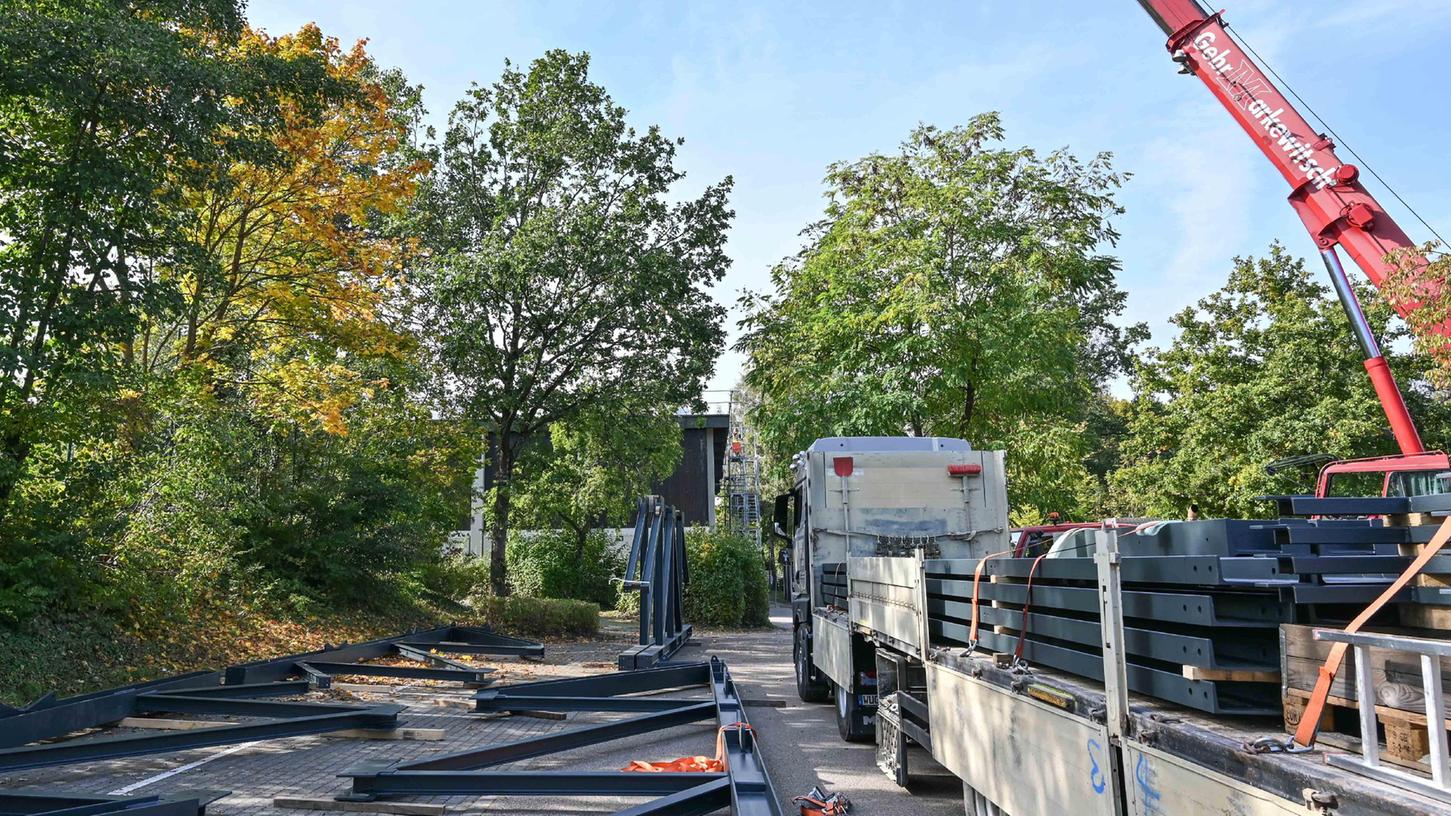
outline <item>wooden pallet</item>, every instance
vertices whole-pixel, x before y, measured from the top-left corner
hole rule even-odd
[[[1374,707],[1377,721],[1383,734],[1382,753],[1397,764],[1415,766],[1430,752],[1426,715],[1380,705]],[[1351,731],[1358,731],[1358,706],[1356,701],[1332,695],[1328,698],[1320,720],[1320,731],[1326,734],[1338,734],[1353,739],[1366,738]],[[1284,722],[1287,733],[1293,733],[1297,730],[1312,693],[1297,689],[1286,689],[1284,693]],[[1451,731],[1451,717],[1442,724]]]
[[[1419,715],[1426,711],[1418,657],[1371,647],[1368,651],[1372,676],[1377,695],[1377,705]],[[1284,689],[1307,693],[1313,690],[1333,644],[1314,640],[1312,635],[1315,625],[1281,624],[1281,666]],[[1354,650],[1347,650],[1344,660],[1331,686],[1330,696],[1347,700],[1354,706],[1356,702]],[[1376,627],[1367,631],[1436,639],[1445,638],[1445,631]],[[1446,688],[1451,690],[1451,658],[1442,658],[1442,677]],[[1444,695],[1450,704],[1451,695]]]

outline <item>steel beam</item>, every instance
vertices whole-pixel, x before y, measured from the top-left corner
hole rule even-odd
[[[150,692],[154,694],[181,695],[189,697],[219,697],[233,699],[242,699],[304,695],[312,689],[308,680],[296,680],[254,684],[216,685],[171,688]]]
[[[169,795],[165,798],[155,795],[131,796],[107,796],[79,794],[24,793],[0,792],[0,816],[107,816],[112,813],[127,816],[200,816],[204,811],[205,805],[226,792],[209,792],[204,798],[191,794]]]
[[[639,805],[615,812],[614,816],[705,816],[732,805],[729,780],[718,778],[703,784]]]
[[[1291,580],[1279,572],[1276,559],[1269,557],[1189,556],[1124,556],[1122,560],[1124,582],[1209,586],[1281,581]],[[983,575],[1027,579],[1031,573],[1036,580],[1096,580],[1096,566],[1091,557],[1043,558],[1034,571],[1034,558],[996,558],[985,561]],[[972,575],[976,560],[939,560],[929,563],[933,572],[951,572]]]
[[[441,654],[432,653],[427,644],[417,646],[399,643],[393,646],[400,656],[413,660],[433,665],[442,668],[447,668],[462,671],[475,671],[477,667],[453,659]]]
[[[433,629],[353,644],[345,644],[293,655],[229,667],[225,672],[226,684],[251,684],[287,680],[300,674],[299,663],[306,663],[328,674],[347,674],[424,679],[457,680],[480,683],[489,681],[469,677],[435,673],[440,672],[458,672],[487,673],[493,670],[475,667],[464,669],[433,669],[368,665],[355,665],[362,661],[396,656],[400,645],[426,651],[430,649],[463,653],[544,656],[544,646],[536,642],[501,635],[475,627],[444,626]],[[349,666],[351,670],[334,669],[329,666]]]
[[[1260,671],[1276,671],[1279,666],[1277,641],[1273,630],[1231,630],[1233,637],[1229,639],[1169,632],[1129,625],[1123,631],[1125,648],[1129,654],[1166,662],[1212,669]],[[1101,625],[1098,620],[1077,619],[1029,610],[1027,625],[1030,635],[1095,647],[1102,645]],[[1022,610],[979,604],[981,622],[993,626],[1020,629],[1024,624]],[[966,621],[971,619],[971,604],[928,598],[929,615]]]
[[[710,682],[709,664],[703,662],[664,666],[628,672],[615,672],[556,680],[537,681],[510,685],[502,688],[479,691],[475,695],[475,699],[489,699],[495,696],[518,694],[545,696],[611,697],[620,695],[650,693],[695,686],[705,686]]]
[[[644,697],[579,697],[503,694],[496,696],[476,698],[475,711],[481,713],[532,711],[565,712],[655,712],[678,708],[699,702],[691,699]]]
[[[449,680],[467,683],[484,684],[492,682],[493,678],[488,676],[495,671],[491,668],[472,668],[465,670],[450,668],[437,668],[375,664],[365,664],[307,660],[308,665],[324,673],[331,675],[348,675],[436,680]]]
[[[388,728],[396,725],[397,714],[404,707],[397,705],[380,705],[341,712],[183,731],[68,741],[0,750],[0,772],[133,756],[328,732],[356,728]]]
[[[253,717],[282,717],[321,716],[359,711],[363,707],[355,704],[298,702],[283,702],[245,698],[233,699],[210,696],[193,696],[177,694],[145,694],[138,697],[135,704],[135,711],[141,713],[160,713],[165,712]]]
[[[1188,680],[1179,673],[1132,663],[1126,667],[1130,690],[1214,714],[1241,716],[1274,716],[1281,712],[1279,689],[1276,684],[1235,682],[1221,685],[1215,681]],[[1099,681],[1103,680],[1103,662],[1100,654],[1077,650],[1033,639],[1031,634],[1022,651],[1026,660]],[[1000,653],[1013,653],[1017,646],[1017,637],[979,630],[979,646]],[[968,629],[967,625],[932,619],[930,626],[933,635],[963,643],[967,642]]]
[[[521,740],[510,743],[435,757],[399,765],[397,771],[453,771],[479,769],[501,764],[662,730],[707,719],[714,713],[714,704],[706,701],[654,713]]]
[[[341,774],[353,780],[353,795],[348,799],[363,799],[382,796],[431,795],[603,796],[663,796],[682,792],[725,778],[726,774],[702,773],[563,772],[557,771],[385,771]]]
[[[220,682],[220,672],[198,671],[177,676],[142,682],[122,687],[56,700],[53,695],[47,695],[24,709],[12,709],[0,716],[0,747],[18,746],[34,741],[59,737],[77,731],[95,727],[119,720],[132,713],[135,698],[143,693],[196,685],[208,685]]]
[[[1123,592],[1125,616],[1200,626],[1274,629],[1278,626],[1282,611],[1276,599],[1269,595],[1223,594],[1213,592],[1147,591],[1129,591]],[[1097,613],[1097,592],[1091,588],[1034,584],[1033,590],[1034,604],[1045,608]],[[999,601],[1020,604],[1026,603],[1027,585],[1019,583],[997,583],[984,580],[978,586],[980,602]],[[973,591],[972,581],[929,577],[927,581],[927,593],[948,600],[972,599]]]
[[[778,801],[756,745],[755,732],[751,729],[745,713],[743,702],[724,663],[713,656],[710,663],[712,691],[731,789],[732,816],[780,816]]]

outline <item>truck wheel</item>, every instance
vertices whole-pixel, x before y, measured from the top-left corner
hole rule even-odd
[[[846,742],[862,742],[871,741],[875,738],[874,711],[864,710],[859,704],[858,696],[842,686],[836,685],[836,717],[840,736]]]
[[[964,781],[963,788],[964,809],[966,816],[1008,816],[1004,811]]]
[[[807,641],[807,627],[798,625],[795,630],[793,653],[797,689],[799,698],[804,702],[820,703],[828,701],[831,693],[825,681],[812,680],[809,647]]]

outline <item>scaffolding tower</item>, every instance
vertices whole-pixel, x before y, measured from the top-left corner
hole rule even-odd
[[[759,548],[762,542],[761,515],[761,455],[758,441],[745,420],[751,407],[747,393],[737,389],[730,392],[728,441],[721,490],[725,503],[725,523],[728,531],[753,540]]]

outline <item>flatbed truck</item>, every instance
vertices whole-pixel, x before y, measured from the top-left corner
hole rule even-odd
[[[973,563],[1011,548],[1003,453],[973,450],[964,440],[915,437],[838,437],[819,440],[792,460],[793,490],[775,500],[774,531],[788,543],[797,689],[802,701],[833,703],[842,739],[877,742],[878,764],[902,786],[908,779],[915,745],[962,780],[965,812],[977,816],[1220,814],[1275,816],[1291,814],[1446,814],[1451,804],[1327,764],[1326,750],[1288,751],[1267,719],[1212,715],[1130,692],[1124,646],[1116,526],[1107,523],[1095,533],[1103,661],[1074,675],[1025,663],[1009,651],[1015,637],[984,630],[973,649],[962,646],[961,609],[948,616],[944,604],[967,604],[972,597],[941,593],[942,581],[954,577],[961,588],[973,580]]]

